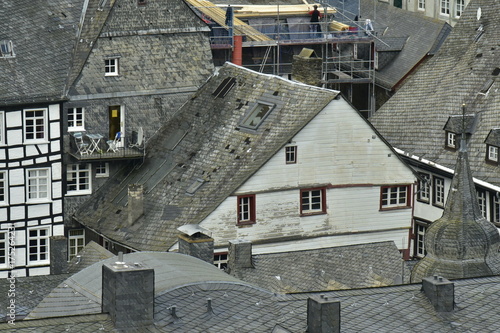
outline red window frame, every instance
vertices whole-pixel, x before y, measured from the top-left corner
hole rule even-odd
[[[242,195],[237,197],[237,224],[241,225],[256,224],[256,197],[254,193],[250,195]],[[241,209],[245,208],[245,212]],[[244,216],[243,214],[247,215],[248,217]],[[247,208],[244,207],[248,206]]]

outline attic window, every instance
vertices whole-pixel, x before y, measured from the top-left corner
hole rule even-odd
[[[269,114],[275,105],[273,104],[262,102],[257,102],[248,113],[241,123],[240,126],[255,130],[259,127]]]
[[[223,81],[212,94],[213,96],[221,98],[224,98],[231,89],[235,84],[236,83],[236,79],[231,77],[226,77]]]
[[[138,0],[137,3],[139,6],[145,6],[147,4],[147,0]]]
[[[484,142],[486,145],[486,155],[485,157],[486,161],[492,163],[496,164],[499,162],[499,158],[500,136],[500,128],[493,128],[489,133],[486,138]]]
[[[446,131],[446,140],[445,144],[446,148],[455,149],[457,148],[456,133]]]
[[[477,28],[475,38],[474,36],[474,41],[477,42],[480,38],[484,32],[484,27],[482,24]]]
[[[494,82],[494,80],[495,79],[491,78],[489,79],[488,79],[480,90],[480,94],[486,95],[489,91]]]
[[[98,9],[96,10],[101,11],[103,11],[104,7],[106,4],[107,0],[99,0]]]
[[[195,192],[203,185],[205,181],[202,179],[198,178],[187,188],[186,193],[186,194],[190,195],[194,195]]]
[[[4,58],[8,58],[15,57],[15,54],[13,48],[13,44],[11,40],[4,40],[0,41],[0,57]]]

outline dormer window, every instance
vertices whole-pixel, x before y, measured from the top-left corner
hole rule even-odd
[[[446,148],[455,149],[457,148],[456,138],[456,134],[452,132],[448,132],[447,130],[446,135]]]
[[[486,153],[485,158],[486,162],[490,163],[491,164],[498,164],[499,162],[499,158],[500,136],[500,128],[493,128],[489,133],[484,142],[486,145]]]
[[[13,44],[11,40],[3,40],[1,41],[0,42],[0,58],[8,58],[15,57],[14,49],[13,48]]]

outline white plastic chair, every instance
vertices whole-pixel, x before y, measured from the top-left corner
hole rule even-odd
[[[110,150],[114,152],[117,152],[118,148],[117,145],[119,141],[120,143],[121,137],[121,132],[117,132],[115,136],[114,140],[109,140],[107,141],[108,147],[107,152],[111,151]]]
[[[144,138],[144,134],[143,129],[144,128],[140,127],[137,133],[137,140],[136,142],[129,145],[129,148],[141,148],[143,143]]]

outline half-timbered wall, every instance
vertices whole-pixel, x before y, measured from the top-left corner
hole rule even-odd
[[[51,236],[64,235],[63,219],[62,182],[61,173],[62,167],[61,144],[60,104],[49,104],[45,105],[33,105],[0,109],[0,184],[0,277],[6,277],[9,271],[18,276],[50,274],[50,255],[49,240]]]

